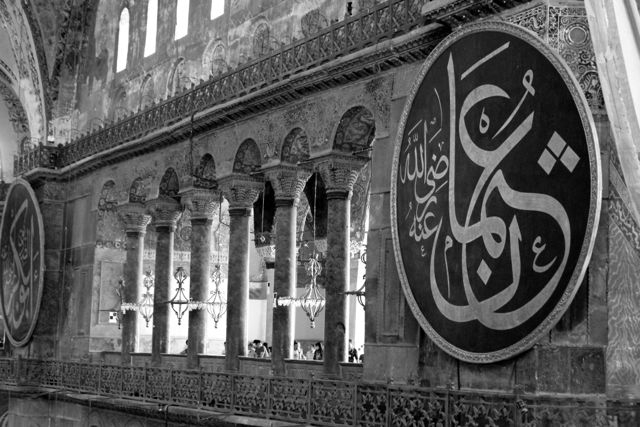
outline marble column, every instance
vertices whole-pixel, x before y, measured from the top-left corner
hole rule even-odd
[[[145,206],[141,203],[127,203],[118,207],[118,214],[125,227],[126,239],[126,260],[123,273],[124,279],[124,287],[122,297],[123,302],[133,303],[138,302],[142,280],[144,241],[144,237],[151,218],[146,212]],[[136,311],[128,311],[122,315],[122,331],[121,364],[130,364],[131,358],[131,353],[135,352],[138,314]]]
[[[219,206],[219,193],[214,190],[199,188],[193,188],[181,194],[183,206],[191,211],[191,222],[192,232],[191,237],[190,282],[190,299],[194,301],[206,301],[208,297],[212,228],[212,219]],[[197,368],[199,363],[198,354],[204,353],[207,312],[205,308],[189,311],[187,361],[187,368],[192,369]]]
[[[152,348],[151,364],[158,366],[161,362],[161,353],[168,353],[169,337],[169,322],[170,308],[168,302],[173,273],[174,234],[178,220],[181,214],[181,205],[174,199],[167,196],[160,196],[156,199],[147,201],[147,207],[152,219],[152,224],[155,228],[157,235],[155,262],[154,313],[153,313]]]
[[[247,322],[247,308],[249,296],[249,221],[251,216],[253,204],[264,185],[262,180],[251,177],[247,175],[235,173],[219,180],[220,187],[229,204],[230,230],[227,305],[226,356],[226,369],[230,371],[237,371],[239,367],[239,356],[245,355],[248,343]]]
[[[349,287],[350,256],[349,252],[350,234],[350,203],[351,193],[359,172],[369,159],[335,152],[316,159],[316,166],[324,182],[327,195],[328,214],[327,225],[327,256],[324,269],[326,286],[325,325],[324,374],[330,377],[338,377],[340,370],[339,363],[346,361],[347,353],[347,340],[346,327],[348,323],[347,298],[344,293]]]
[[[275,258],[274,291],[280,297],[296,296],[296,262],[297,258],[296,243],[296,232],[297,210],[299,198],[312,171],[289,165],[282,164],[264,170],[266,176],[271,183],[274,190],[276,202],[276,219],[277,229],[275,235]],[[272,367],[275,375],[285,375],[285,359],[292,358],[294,335],[295,319],[294,306],[273,308],[272,333]]]

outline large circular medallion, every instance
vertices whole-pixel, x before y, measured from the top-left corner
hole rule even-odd
[[[25,345],[29,340],[36,325],[42,295],[44,263],[44,234],[42,218],[36,197],[28,182],[17,178],[8,190],[0,228],[0,272],[2,279],[0,297],[0,303],[7,336],[13,345],[19,347]]]
[[[563,61],[535,35],[515,26],[498,21],[468,26],[448,37],[431,54],[422,67],[406,102],[396,140],[392,174],[391,199],[392,232],[397,265],[404,292],[416,318],[432,340],[450,354],[465,361],[486,363],[508,358],[532,346],[564,313],[582,280],[594,242],[600,209],[601,189],[600,159],[592,120],[577,82]]]

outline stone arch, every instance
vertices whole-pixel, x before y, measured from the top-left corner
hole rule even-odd
[[[4,102],[8,110],[9,120],[16,135],[17,141],[22,141],[31,138],[27,114],[23,105],[18,96],[11,85],[0,78],[0,96]]]
[[[141,83],[140,96],[139,109],[142,109],[150,105],[155,102],[155,84],[153,78],[151,74],[147,74],[144,78],[142,84]]]
[[[279,45],[273,36],[271,27],[265,18],[260,18],[255,25],[255,29],[253,30],[252,43],[252,55],[255,59],[268,53]]]
[[[143,178],[139,177],[132,182],[129,191],[129,202],[136,203],[143,203],[146,201],[147,193],[144,182]]]
[[[116,121],[121,119],[128,115],[129,111],[127,107],[127,94],[126,90],[122,85],[116,89],[115,94],[113,98],[110,116],[111,116],[112,120]]]
[[[178,197],[179,189],[179,181],[178,176],[174,168],[169,167],[162,176],[159,187],[159,194],[162,196],[166,196],[174,198]]]
[[[300,30],[305,38],[317,33],[322,29],[327,27],[329,24],[329,22],[325,15],[320,11],[320,8],[317,8],[310,11],[303,15],[300,21]]]
[[[335,150],[352,153],[362,151],[368,149],[372,145],[375,135],[375,121],[374,116],[370,110],[362,106],[355,106],[346,111],[342,116],[338,124],[335,135],[332,148]]]
[[[307,136],[303,129],[296,127],[290,131],[283,141],[281,152],[281,161],[296,164],[299,162],[309,159],[310,153],[309,144]]]
[[[217,183],[215,162],[212,155],[207,153],[208,154],[203,155],[199,163],[194,172],[194,185],[198,187],[205,188],[217,188]]]
[[[249,174],[257,171],[261,166],[261,154],[257,144],[254,140],[249,138],[242,142],[236,153],[233,166],[233,172]]]
[[[109,211],[115,211],[117,204],[117,197],[116,184],[114,180],[110,179],[103,184],[98,197],[98,201],[97,208],[99,217],[100,216]]]
[[[225,45],[219,40],[214,40],[209,43],[203,55],[202,62],[203,69],[207,75],[209,74],[213,76],[226,72],[228,69],[228,65],[226,59],[227,53]]]
[[[173,96],[180,92],[184,87],[188,85],[189,79],[186,77],[184,69],[185,61],[184,57],[179,57],[174,63],[170,71],[169,77],[167,81],[167,96]]]

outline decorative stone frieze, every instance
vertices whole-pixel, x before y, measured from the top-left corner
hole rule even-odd
[[[191,219],[196,220],[200,219],[205,220],[211,220],[219,205],[220,200],[218,191],[204,188],[192,188],[184,192],[181,192],[181,202],[183,207],[191,212]]]
[[[174,230],[179,219],[182,213],[182,209],[180,203],[171,197],[160,195],[158,198],[147,201],[145,205],[149,214],[152,217],[153,225],[157,227],[166,226],[170,227]]]
[[[276,200],[289,200],[297,202],[304,188],[307,181],[311,175],[312,171],[310,168],[303,167],[287,164],[280,164],[263,170],[266,177],[270,182],[274,190]]]
[[[362,167],[370,160],[365,157],[350,155],[334,151],[326,155],[314,159],[314,163],[324,182],[328,198],[333,194],[348,194],[353,188]]]
[[[129,203],[124,204],[117,207],[118,215],[125,227],[125,232],[130,233],[135,232],[144,234],[148,225],[151,221],[151,216],[147,214],[147,211],[145,205],[140,203],[133,203],[129,202]]]
[[[224,196],[229,202],[230,215],[232,210],[239,209],[251,209],[253,204],[264,187],[264,183],[263,179],[256,178],[245,174],[237,173],[233,173],[225,177],[219,179],[220,188]]]

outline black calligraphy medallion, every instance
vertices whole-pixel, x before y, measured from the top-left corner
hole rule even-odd
[[[44,235],[42,218],[36,197],[28,182],[18,178],[9,188],[0,225],[0,272],[2,279],[0,302],[7,335],[13,345],[19,347],[24,345],[29,341],[36,324],[42,295],[44,262],[43,254],[44,248]]]
[[[394,246],[399,274],[407,300],[422,327],[441,348],[461,360],[485,363],[506,359],[530,347],[553,326],[567,308],[584,276],[593,245],[600,210],[601,182],[599,155],[592,120],[577,82],[563,61],[536,36],[518,27],[499,21],[468,26],[447,38],[428,56],[410,93],[400,123],[394,154],[391,211]]]

